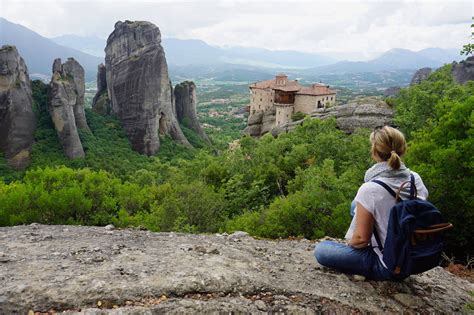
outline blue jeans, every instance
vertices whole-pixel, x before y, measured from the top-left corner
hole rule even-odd
[[[391,280],[391,272],[383,266],[378,257],[371,247],[360,249],[353,248],[347,245],[330,241],[323,241],[316,246],[314,255],[319,263],[324,266],[335,269],[341,272],[349,274],[355,274],[362,275],[369,279],[376,280]]]

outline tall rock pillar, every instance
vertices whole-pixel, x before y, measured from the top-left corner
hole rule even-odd
[[[177,84],[174,90],[175,110],[178,121],[183,125],[195,131],[200,137],[209,142],[208,137],[204,131],[201,127],[198,120],[196,110],[197,101],[196,92],[196,87],[194,82],[186,81],[179,84]]]
[[[87,124],[84,109],[84,71],[80,64],[71,57],[66,63],[61,64],[61,59],[56,59],[53,64],[53,74],[50,85],[49,111],[59,138],[60,142],[67,157],[71,159],[83,157],[85,155],[77,128],[89,131],[89,128]]]
[[[25,62],[20,56],[15,46],[9,46],[5,45],[0,50],[0,150],[4,152],[6,158],[10,166],[16,169],[22,169],[29,165],[30,161],[30,154],[31,146],[34,141],[34,132],[36,128],[36,118],[32,106],[32,90],[27,68]]]
[[[161,44],[161,35],[158,27],[149,22],[141,21],[120,21],[115,24],[115,28],[108,38],[105,50],[106,54],[106,78],[108,94],[111,104],[112,111],[121,121],[133,149],[141,154],[152,155],[158,152],[159,146],[158,131],[170,135],[173,139],[186,145],[190,145],[183,133],[173,112],[172,89],[168,74],[168,69],[163,48]]]

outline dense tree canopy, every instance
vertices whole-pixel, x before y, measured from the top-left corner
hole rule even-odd
[[[46,110],[44,96],[48,87],[37,85],[34,91],[40,122],[33,151],[33,166],[25,173],[14,172],[0,160],[0,175],[5,178],[0,183],[0,225],[11,225],[35,222],[54,224],[114,224],[120,227],[139,226],[155,231],[210,232],[244,230],[256,236],[272,238],[298,236],[314,239],[324,236],[342,237],[350,222],[348,211],[351,202],[363,180],[364,171],[372,164],[370,157],[369,130],[360,130],[350,136],[337,129],[335,120],[318,121],[307,118],[303,124],[290,133],[282,134],[276,138],[266,135],[259,139],[243,136],[237,148],[218,152],[204,143],[190,130],[183,128],[197,149],[190,149],[176,145],[170,139],[162,138],[161,152],[158,157],[144,157],[132,151],[117,120],[87,111],[87,118],[93,134],[80,134],[87,158],[71,161],[64,158]],[[396,109],[395,122],[410,140],[406,160],[409,167],[421,175],[430,193],[430,199],[455,226],[455,230],[448,233],[447,253],[462,256],[473,254],[472,244],[474,220],[474,132],[472,127],[474,120],[474,84],[458,85],[451,78],[449,65],[433,73],[426,81],[402,90],[399,97],[391,101]]]

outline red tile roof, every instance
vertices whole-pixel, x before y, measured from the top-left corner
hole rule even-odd
[[[296,92],[296,94],[313,95],[326,95],[335,94],[335,91],[329,89],[329,86],[321,84],[314,84],[309,87],[300,85],[297,80],[287,80],[285,85],[276,85],[276,79],[267,80],[256,82],[249,85],[250,89],[256,88],[257,89],[270,89],[283,91],[288,92]]]

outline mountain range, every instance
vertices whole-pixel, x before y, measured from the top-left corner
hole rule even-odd
[[[86,81],[90,81],[95,79],[97,71],[97,65],[103,62],[103,58],[90,55],[74,48],[63,46],[21,25],[12,23],[5,19],[0,17],[0,45],[15,45],[26,63],[31,77],[34,78],[46,79],[50,77],[52,72],[52,65],[55,58],[62,58],[64,62],[69,56],[75,58],[84,68]]]
[[[290,50],[284,51],[275,51],[258,48],[232,47],[222,47],[212,46],[201,40],[189,39],[164,38],[162,42],[166,55],[172,77],[192,78],[197,77],[218,77],[223,76],[227,78],[235,76],[251,81],[265,77],[279,71],[291,71],[295,73],[320,75],[325,74],[338,74],[389,71],[403,69],[418,69],[424,67],[431,67],[435,68],[461,58],[457,49],[430,48],[418,51],[397,48],[387,51],[376,58],[368,61],[353,61],[339,60],[335,57],[316,53],[308,53]],[[21,25],[12,23],[0,17],[0,45],[8,44],[15,45],[25,60],[33,77],[50,77],[52,61],[58,57],[62,58],[73,57],[84,66],[87,81],[95,79],[98,64],[103,62],[106,40],[98,37],[85,37],[72,34],[51,38],[47,38]]]

